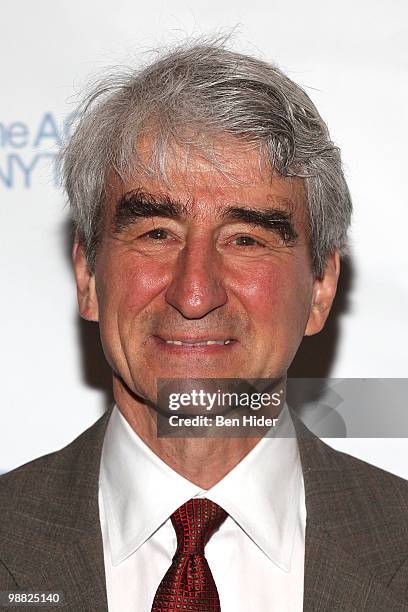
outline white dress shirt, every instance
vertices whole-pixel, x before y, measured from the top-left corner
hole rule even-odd
[[[150,450],[115,407],[108,425],[103,447],[100,475],[99,500],[109,612],[150,612],[156,590],[172,561],[177,542],[170,516],[178,507],[193,497],[205,497],[222,506],[229,515],[206,545],[205,553],[218,590],[222,612],[302,612],[303,606],[304,554],[306,513],[302,472],[296,439],[293,435],[264,437],[223,479],[206,491],[179,475]],[[281,415],[279,426],[281,434],[293,427],[286,408]]]

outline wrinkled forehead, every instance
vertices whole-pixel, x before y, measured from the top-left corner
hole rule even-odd
[[[193,135],[181,141],[169,138],[164,144],[153,133],[140,137],[135,144],[135,156],[124,174],[120,176],[116,173],[112,173],[108,182],[109,199],[113,205],[125,194],[137,189],[153,194],[167,194],[187,207],[201,208],[203,212],[219,204],[226,203],[248,206],[264,206],[269,205],[299,213],[303,217],[306,213],[306,199],[303,179],[296,177],[282,177],[272,170],[266,153],[259,144],[225,134],[210,138]]]

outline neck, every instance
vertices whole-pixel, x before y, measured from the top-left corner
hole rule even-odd
[[[116,403],[120,411],[131,427],[147,446],[170,467],[182,476],[203,489],[208,489],[214,485],[238,464],[262,438],[262,434],[258,437],[157,437],[157,414],[155,409],[136,397],[124,384],[120,379],[114,377],[113,391]]]

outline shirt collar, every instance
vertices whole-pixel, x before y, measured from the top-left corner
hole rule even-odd
[[[222,506],[231,517],[269,558],[284,571],[290,571],[292,553],[296,524],[303,485],[300,460],[294,430],[287,408],[282,411],[278,428],[260,441],[223,479],[206,491],[178,474],[156,455],[150,449],[132,429],[116,406],[108,424],[103,446],[100,475],[100,483],[113,565],[119,564],[141,546],[169,517],[181,505],[195,496],[204,496]]]

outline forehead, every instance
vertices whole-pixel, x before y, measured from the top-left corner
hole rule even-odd
[[[236,205],[256,207],[264,207],[271,206],[296,213],[298,217],[304,218],[306,214],[306,199],[303,180],[296,177],[284,177],[272,172],[268,161],[259,148],[233,137],[225,136],[211,140],[210,146],[202,147],[172,143],[161,149],[159,160],[153,137],[146,137],[139,139],[137,147],[137,161],[124,178],[112,177],[109,183],[109,194],[113,207],[124,194],[137,189],[154,194],[165,194],[185,205],[188,212],[195,216],[216,214],[224,205]]]

